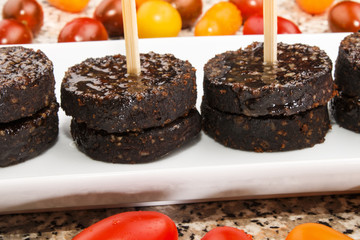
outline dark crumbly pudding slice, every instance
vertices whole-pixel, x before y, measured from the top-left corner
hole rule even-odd
[[[332,100],[331,102],[331,106],[332,114],[337,123],[342,127],[355,132],[360,133],[360,97],[349,97],[341,93],[340,92],[339,96],[335,96]]]
[[[30,117],[24,118],[7,123],[0,123],[0,167],[4,167],[16,164],[37,156],[52,146],[57,138],[58,134],[58,105],[54,100],[49,106],[42,109]]]
[[[180,60],[169,54],[158,54],[151,52],[147,54],[141,54],[141,75],[137,77],[128,76],[126,66],[126,57],[121,55],[108,56],[100,58],[90,58],[70,68],[66,73],[61,86],[61,105],[67,115],[71,115],[78,121],[85,122],[89,128],[106,131],[112,133],[131,131],[138,131],[142,129],[160,126],[171,122],[190,111],[196,103],[196,87],[195,70],[189,62]]]
[[[360,33],[358,32],[349,35],[342,40],[340,44],[339,49],[338,56],[335,65],[335,83],[343,95],[350,97],[360,97]]]
[[[73,119],[71,125],[71,133],[80,150],[92,158],[101,161],[115,163],[144,163],[153,161],[178,148],[195,138],[201,130],[201,117],[197,110],[192,109],[189,114],[161,127],[156,127],[143,130],[139,132],[109,133],[102,130],[95,130],[87,127],[86,123],[80,123]]]
[[[54,90],[55,82],[53,72],[53,63],[48,59],[44,53],[39,50],[35,51],[31,49],[18,46],[13,47],[6,47],[0,48],[0,119],[0,123],[5,123],[20,119],[21,118],[30,116],[41,109],[49,105],[55,97]]]
[[[202,124],[204,132],[214,139],[218,142],[228,147],[243,150],[259,152],[269,152],[286,151],[311,147],[316,144],[324,142],[324,138],[329,129],[331,128],[328,113],[327,105],[322,106],[289,116],[269,116],[251,117],[239,114],[233,114],[221,112],[210,107],[203,102],[201,107],[201,111],[203,120]]]
[[[237,114],[243,114],[247,116],[282,115],[290,115],[305,111],[321,105],[325,105],[333,96],[333,81],[331,73],[332,67],[332,62],[325,52],[316,47],[300,44],[295,44],[291,45],[283,43],[278,43],[278,62],[276,68],[269,68],[263,65],[263,44],[256,42],[243,49],[235,51],[229,51],[218,55],[208,61],[204,68],[204,97],[209,106],[220,111]]]

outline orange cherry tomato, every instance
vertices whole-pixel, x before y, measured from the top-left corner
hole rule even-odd
[[[135,1],[136,5],[137,10],[141,5],[147,1],[150,1],[148,0],[137,0]]]
[[[178,240],[178,232],[175,223],[167,216],[161,213],[153,211],[131,211],[114,215],[104,219],[92,225],[81,232],[72,239],[75,240],[104,240],[108,239],[135,240]]]
[[[142,4],[139,8],[137,12],[138,34],[140,38],[165,37],[176,37],[179,33],[181,31],[182,23],[181,17],[178,11],[169,3],[164,1],[154,0],[149,0]]]
[[[329,12],[328,19],[329,26],[331,31],[334,32],[355,32],[359,30],[360,30],[360,3],[353,1],[341,1],[332,7]]]
[[[315,0],[317,1],[311,0],[296,0],[296,2],[301,9],[306,12],[310,14],[319,14],[323,13],[330,7],[334,0]]]
[[[222,35],[222,30],[220,25],[215,19],[203,17],[196,25],[195,27],[194,34],[196,36],[211,36]]]
[[[48,0],[49,3],[55,7],[61,10],[69,12],[76,13],[80,12],[85,9],[85,8],[88,4],[89,0]]]
[[[235,4],[228,2],[222,1],[224,2],[219,2],[213,5],[196,24],[194,32],[195,36],[205,36],[226,35],[234,35],[240,28],[242,24],[242,19],[241,14]]]
[[[353,239],[329,227],[322,224],[316,223],[305,223],[297,226],[290,232],[286,238],[286,240],[353,240]]]
[[[252,240],[252,236],[246,233],[242,230],[232,227],[225,226],[223,227],[217,227],[208,232],[201,240]]]

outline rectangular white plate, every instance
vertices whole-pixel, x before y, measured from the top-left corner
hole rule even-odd
[[[233,199],[256,198],[274,196],[307,195],[326,193],[360,192],[360,135],[341,128],[334,124],[324,143],[308,149],[279,153],[257,153],[235,150],[224,147],[203,134],[199,140],[153,163],[134,165],[110,164],[92,160],[76,149],[69,133],[69,119],[60,109],[60,133],[56,145],[40,156],[18,165],[0,169],[0,213],[64,209],[62,208],[88,208],[110,206],[128,206],[204,201],[223,199]],[[193,37],[139,40],[140,52],[174,53],[178,58],[190,61],[197,70],[198,98],[197,106],[199,107],[202,94],[203,65],[216,54],[246,46],[255,40],[262,41],[263,36],[230,36],[228,37]],[[67,68],[90,57],[98,57],[118,53],[125,54],[124,41],[117,41],[29,45],[35,49],[42,49],[54,63],[57,84],[56,91],[59,100],[60,83]],[[289,43],[299,42],[319,46],[328,53],[334,63],[337,55],[339,43],[347,34],[326,34],[304,35],[280,35],[277,40]]]

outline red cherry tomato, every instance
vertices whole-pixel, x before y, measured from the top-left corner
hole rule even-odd
[[[44,19],[44,15],[43,10],[40,4],[35,0],[9,0],[4,4],[2,13],[4,19],[14,19],[28,26],[28,28],[34,33],[32,34],[37,34],[40,30],[43,24]]]
[[[107,31],[109,36],[112,37],[120,37],[124,35],[123,29],[123,25],[122,8],[121,0],[103,0],[96,8],[94,12],[94,18],[98,20],[103,24]]]
[[[178,240],[178,232],[175,223],[167,216],[161,213],[152,211],[133,211],[131,212],[126,212],[111,216],[100,221],[87,228],[74,237],[73,240],[101,240],[110,239],[133,240]]]
[[[10,19],[5,19],[0,21],[0,44],[24,44],[31,43],[33,39],[32,33],[31,32],[28,27],[21,23],[16,20]]]
[[[332,7],[329,12],[328,17],[328,21],[330,29],[333,32],[355,32],[359,30],[360,30],[360,3],[352,1],[341,1]]]
[[[242,18],[245,20],[249,18],[251,16],[257,14],[262,14],[263,10],[263,0],[230,0],[230,2],[234,3],[238,8],[241,12]]]
[[[253,15],[246,20],[244,24],[243,31],[244,35],[255,34],[263,34],[263,16],[261,15]],[[286,34],[301,33],[301,32],[297,25],[291,21],[287,19],[280,17],[279,16],[277,20],[278,34]]]
[[[95,19],[86,17],[82,18],[76,18],[66,24],[61,31],[58,37],[58,42],[73,42],[90,41],[107,40],[108,36],[107,32],[105,28],[101,22]]]
[[[252,236],[246,233],[242,230],[236,228],[225,226],[223,227],[218,227],[213,229],[207,233],[206,234],[201,240],[252,240]]]

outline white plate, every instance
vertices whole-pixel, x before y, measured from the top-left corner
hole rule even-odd
[[[141,205],[205,201],[224,199],[256,198],[274,196],[305,195],[325,193],[354,192],[360,191],[360,135],[341,128],[335,125],[328,134],[324,143],[309,149],[279,153],[253,153],[225,148],[202,133],[200,140],[193,142],[184,148],[153,163],[134,165],[110,164],[92,160],[76,149],[69,133],[69,118],[60,110],[60,131],[59,138],[55,146],[40,156],[18,165],[0,169],[0,213],[46,210],[53,210],[65,208],[87,208],[108,206]],[[197,69],[198,101],[199,106],[202,94],[203,65],[216,54],[246,46],[255,40],[262,41],[262,36],[231,36],[229,37],[199,37],[139,40],[140,52],[154,51],[160,53],[174,53],[177,58],[189,60]],[[66,69],[88,57],[99,57],[116,53],[125,54],[124,41],[115,41],[57,44],[44,44],[27,46],[42,49],[54,63],[57,85],[56,92],[59,100],[60,83]],[[280,35],[277,40],[289,43],[299,42],[319,46],[327,52],[335,63],[339,42],[348,34],[318,34],[316,35]]]

